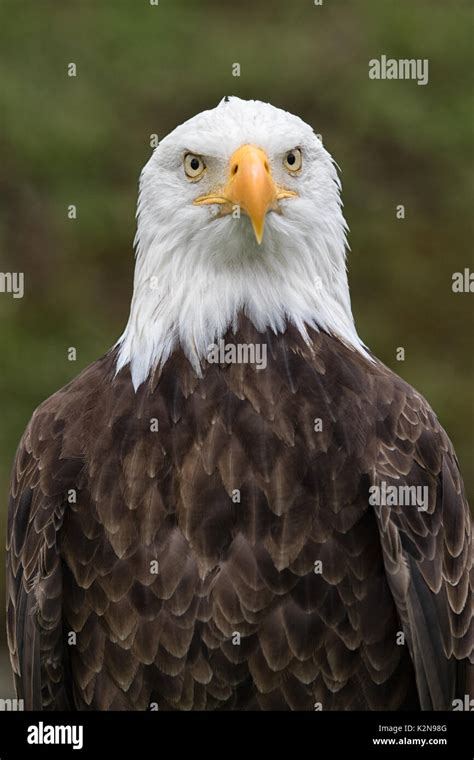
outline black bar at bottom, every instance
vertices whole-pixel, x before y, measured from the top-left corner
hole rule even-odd
[[[226,712],[217,713],[113,712],[49,713],[48,712],[0,712],[0,760],[15,760],[20,757],[94,758],[98,752],[107,752],[106,760],[150,758],[168,756],[169,760],[207,754],[222,760],[237,753],[245,760],[261,753],[262,760],[268,760],[274,751],[278,759],[288,753],[292,760],[307,756],[309,760],[333,760],[332,751],[339,757],[359,755],[363,757],[450,758],[454,760],[472,760],[474,756],[474,716],[472,712],[389,713],[341,712],[288,713]]]

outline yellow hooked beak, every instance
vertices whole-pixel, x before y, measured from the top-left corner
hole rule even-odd
[[[229,177],[226,185],[221,192],[198,197],[194,201],[195,205],[214,204],[219,204],[223,205],[222,213],[231,213],[235,205],[243,210],[250,218],[257,242],[261,244],[263,237],[266,215],[269,210],[278,210],[278,200],[284,198],[295,197],[298,193],[279,188],[273,180],[269,161],[265,151],[254,145],[246,144],[237,149],[231,157],[229,167]]]

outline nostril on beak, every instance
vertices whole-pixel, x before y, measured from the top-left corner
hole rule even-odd
[[[232,170],[232,174],[235,175],[238,171],[238,163],[234,164]]]

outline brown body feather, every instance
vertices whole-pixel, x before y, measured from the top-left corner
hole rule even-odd
[[[8,567],[8,636],[17,689],[27,708],[116,709],[215,709],[337,709],[450,709],[454,698],[465,693],[471,676],[474,642],[471,523],[456,460],[450,442],[428,405],[414,390],[378,362],[372,363],[326,334],[313,332],[311,350],[291,328],[283,335],[259,334],[244,320],[237,334],[225,337],[227,342],[268,344],[268,366],[206,364],[200,379],[179,351],[135,394],[127,367],[116,376],[114,350],[37,408],[21,442],[14,467],[9,518]],[[382,483],[429,486],[429,508],[370,506],[369,487]]]

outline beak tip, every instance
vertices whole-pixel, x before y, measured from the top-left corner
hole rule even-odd
[[[253,225],[254,232],[256,241],[259,246],[262,244],[264,233],[264,225]]]

